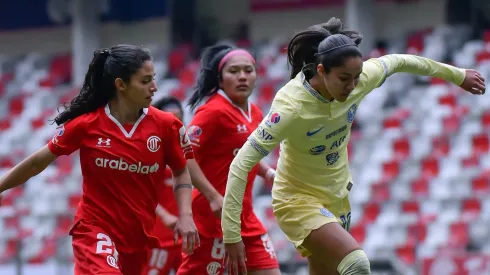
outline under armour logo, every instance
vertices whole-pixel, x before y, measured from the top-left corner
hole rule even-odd
[[[245,124],[238,124],[237,127],[237,129],[239,133],[242,132],[247,132],[247,128]]]
[[[98,141],[97,146],[104,147],[110,147],[110,145],[111,139],[108,138],[104,140],[103,138],[98,138]]]

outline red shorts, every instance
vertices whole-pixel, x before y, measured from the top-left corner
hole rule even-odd
[[[113,275],[141,275],[143,268],[147,262],[148,254],[147,250],[141,252],[131,253],[121,253],[117,251],[115,245],[112,241],[109,235],[104,232],[101,228],[89,222],[85,222],[79,221],[70,232],[72,236],[72,242],[75,261],[75,275]]]
[[[191,255],[183,254],[182,263],[176,275],[184,275],[207,274],[220,275],[224,274],[225,266],[223,265],[225,252],[224,245],[222,238],[207,238],[200,235],[200,240],[201,246]],[[247,265],[247,271],[254,271],[279,268],[274,248],[267,233],[260,236],[243,237],[243,241],[246,249]]]
[[[182,261],[182,250],[181,245],[169,248],[155,248],[151,250],[151,256],[142,274],[143,275],[168,275],[172,272],[176,273]]]

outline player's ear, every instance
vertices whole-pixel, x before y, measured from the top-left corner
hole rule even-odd
[[[325,75],[325,71],[324,67],[321,63],[317,65],[317,74],[322,77],[326,76]]]
[[[120,78],[116,78],[114,83],[116,88],[116,91],[120,91],[120,92],[124,91],[127,87],[126,83]]]

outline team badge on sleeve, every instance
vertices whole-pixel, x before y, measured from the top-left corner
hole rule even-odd
[[[271,110],[268,114],[267,119],[265,122],[265,123],[268,127],[272,127],[275,124],[279,123],[281,119],[281,117],[279,113],[272,111]]]
[[[64,125],[63,125],[59,127],[58,126],[59,130],[58,132],[54,137],[53,135],[52,142],[55,146],[58,142],[58,139],[56,138],[63,136],[63,135],[65,131]]]
[[[347,119],[349,123],[352,123],[354,120],[356,114],[357,108],[357,104],[353,104],[349,109],[347,115]]]
[[[202,130],[199,126],[195,125],[191,125],[187,130],[187,133],[191,141],[191,142],[195,143],[199,143],[199,138],[201,135],[203,131]]]
[[[185,158],[188,159],[192,159],[193,157],[193,151],[189,137],[186,131],[185,126],[183,126],[179,129],[180,143],[180,144],[183,150]]]

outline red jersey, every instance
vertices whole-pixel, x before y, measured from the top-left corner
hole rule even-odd
[[[178,216],[178,208],[177,203],[175,199],[173,189],[174,183],[171,169],[168,166],[165,172],[165,177],[164,182],[158,185],[158,203],[168,212],[173,215]],[[157,217],[153,233],[153,235],[159,239],[161,249],[162,248],[175,247],[174,240],[174,233],[173,229],[166,227],[162,220],[158,217]]]
[[[158,246],[158,240],[152,236],[156,215],[155,210],[158,202],[157,187],[164,181],[165,167],[169,166],[174,170],[184,169],[186,165],[186,158],[193,158],[192,148],[182,123],[172,114],[164,112],[152,107],[143,109],[142,114],[134,125],[121,125],[110,113],[109,107],[107,106],[76,118],[64,124],[59,132],[48,144],[50,150],[56,155],[68,155],[80,149],[80,161],[83,180],[83,195],[75,216],[75,223],[82,220],[91,222],[108,232],[118,250],[127,254]]]
[[[220,194],[224,195],[227,181],[230,164],[251,133],[257,128],[263,118],[263,114],[257,106],[249,103],[248,114],[233,104],[222,90],[214,95],[202,106],[198,108],[191,122],[187,132],[191,140],[197,161],[205,176]],[[206,237],[222,238],[221,221],[213,215],[208,200],[195,188],[193,194],[193,212],[196,225],[200,234]],[[241,218],[242,236],[254,236],[263,234],[267,231],[253,212],[252,199],[252,187],[259,168],[257,164],[250,172],[243,202],[243,209]]]

